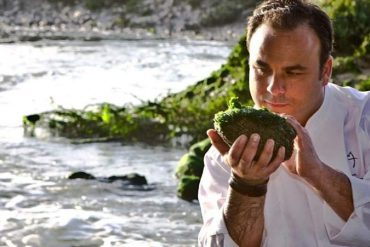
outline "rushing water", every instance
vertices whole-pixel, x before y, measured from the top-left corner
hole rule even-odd
[[[230,51],[230,44],[214,42],[153,40],[149,41],[104,41],[98,42],[62,41],[9,44],[0,45],[0,242],[0,246],[65,247],[82,246],[194,246],[202,220],[198,203],[187,203],[176,197],[176,180],[173,176],[176,164],[186,150],[142,145],[128,146],[117,143],[74,144],[62,139],[35,139],[23,137],[22,116],[54,109],[59,106],[70,108],[82,108],[90,104],[108,102],[118,105],[134,104],[164,96],[169,92],[176,92],[207,76],[224,62]],[[96,176],[121,175],[134,172],[145,175],[150,185],[150,190],[135,190],[123,187],[119,182],[109,184],[91,180],[66,180],[70,172],[84,170]]]

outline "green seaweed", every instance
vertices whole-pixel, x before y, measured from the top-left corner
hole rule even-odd
[[[277,154],[278,149],[282,146],[284,146],[286,150],[285,155],[285,160],[289,159],[293,151],[293,144],[296,132],[292,126],[282,117],[265,109],[257,109],[247,106],[242,106],[235,97],[230,99],[229,103],[229,107],[226,111],[222,111],[215,114],[214,121],[214,126],[216,130],[225,142],[230,146],[231,146],[238,137],[243,134],[249,137],[254,133],[258,133],[261,138],[254,160],[258,160],[265,144],[268,139],[273,139],[275,143],[272,159],[274,159]]]

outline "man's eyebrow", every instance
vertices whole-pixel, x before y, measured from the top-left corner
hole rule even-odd
[[[308,68],[302,65],[298,64],[296,65],[288,66],[283,69],[290,71],[295,70],[300,70],[302,71],[307,69]],[[259,66],[260,67],[266,68],[270,68],[269,64],[259,59],[255,61],[255,64]]]
[[[258,59],[259,60],[256,60],[255,64],[261,67],[266,67],[266,68],[270,67],[267,63],[263,61]]]
[[[285,70],[291,71],[294,70],[304,70],[308,69],[304,66],[298,64],[298,65],[289,66],[285,67]]]

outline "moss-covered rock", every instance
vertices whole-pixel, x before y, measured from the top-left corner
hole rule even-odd
[[[249,138],[253,133],[258,133],[261,137],[254,160],[257,160],[262,152],[266,142],[269,139],[273,139],[275,142],[272,158],[271,159],[275,158],[281,145],[285,147],[285,160],[289,159],[292,155],[294,143],[294,139],[296,136],[296,131],[285,119],[274,113],[270,112],[266,109],[256,109],[252,107],[242,106],[237,100],[237,98],[231,98],[229,104],[229,108],[216,114],[214,120],[215,128],[224,141],[230,146],[231,146],[238,137],[243,134]]]
[[[181,198],[189,201],[198,199],[197,192],[198,194],[198,187],[194,185],[198,183],[202,175],[204,167],[204,163],[203,158],[205,154],[211,146],[210,140],[208,138],[195,144],[190,147],[189,152],[182,156],[176,168],[175,175],[179,181],[177,189],[177,195]]]
[[[203,158],[205,154],[208,150],[210,148],[211,144],[208,138],[191,146],[188,153],[184,154],[178,163],[175,174],[178,179],[186,175],[191,175],[201,177],[203,171],[204,165]]]
[[[194,176],[183,176],[179,181],[177,189],[177,196],[187,201],[193,201],[198,199],[198,190],[200,181],[200,177]]]
[[[111,141],[113,140],[127,142],[166,143],[170,138],[170,132],[168,126],[158,117],[153,117],[150,111],[124,108],[105,103],[100,105],[92,106],[87,109],[83,110],[60,109],[43,113],[24,116],[23,121],[24,131],[25,135],[29,136],[38,137],[40,130],[48,136],[61,137],[65,137],[70,139],[82,141],[86,139],[89,143],[94,140],[99,141]]]
[[[203,159],[203,157],[205,154],[209,149],[211,145],[209,138],[207,138],[194,144],[190,147],[189,152],[190,154],[194,154],[194,155]]]
[[[202,157],[197,156],[191,153],[187,153],[182,156],[182,157],[177,165],[175,174],[178,179],[186,175],[192,175],[200,177],[202,174],[203,169],[204,165]]]

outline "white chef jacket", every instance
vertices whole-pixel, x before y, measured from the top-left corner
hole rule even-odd
[[[270,176],[264,209],[265,228],[263,234],[262,247],[313,247],[340,246],[369,247],[370,243],[370,106],[370,92],[360,92],[352,88],[339,86],[330,83],[326,86],[324,100],[322,105],[316,113],[310,118],[305,127],[308,131],[320,159],[326,164],[347,175],[351,183],[353,196],[354,211],[347,221],[342,220],[308,183],[298,176],[291,173],[282,166]],[[229,235],[224,221],[222,208],[226,199],[230,169],[228,165],[224,163],[220,153],[212,146],[204,157],[205,165],[199,188],[199,202],[201,207],[204,224],[199,235],[199,246],[237,246]]]

